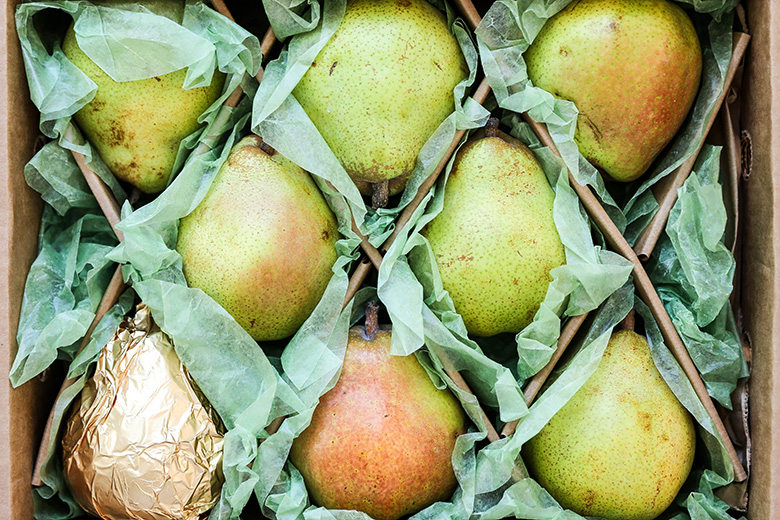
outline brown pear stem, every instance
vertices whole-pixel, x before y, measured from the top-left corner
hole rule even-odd
[[[265,142],[261,137],[258,147],[269,156],[272,156],[276,154],[276,150]]]
[[[498,131],[499,127],[499,119],[491,117],[486,123],[484,132],[486,137],[498,137],[499,135]]]
[[[132,206],[134,206],[140,199],[142,195],[142,193],[138,188],[134,187],[133,188],[127,200],[128,203]]]
[[[367,303],[366,308],[365,325],[366,339],[373,342],[379,330],[379,321],[378,317],[379,311],[379,304],[372,300]]]
[[[373,190],[372,195],[371,204],[373,209],[383,208],[387,208],[389,197],[389,180],[385,180],[377,183],[371,183],[372,189]]]
[[[635,331],[635,310],[631,309],[625,318],[621,322],[620,326],[622,330]]]
[[[569,170],[569,181],[589,215],[602,232],[611,249],[630,261],[634,267],[633,271],[634,281],[638,294],[651,310],[658,323],[666,344],[685,373],[701,402],[707,410],[732,462],[736,481],[744,481],[747,476],[731,440],[698,372],[660,298],[637,255],[612,221],[589,187],[579,184]],[[556,146],[545,126],[532,119],[526,112],[523,116],[543,144],[560,157]]]

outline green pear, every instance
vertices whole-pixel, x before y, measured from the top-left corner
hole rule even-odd
[[[362,326],[350,328],[342,371],[336,386],[322,397],[309,425],[293,443],[289,458],[302,474],[313,503],[332,509],[360,510],[377,520],[393,520],[418,511],[437,501],[449,499],[458,484],[451,464],[456,437],[466,432],[466,415],[451,391],[437,389],[415,356],[390,356],[391,330],[378,330],[373,337]]]
[[[665,0],[576,0],[549,20],[525,54],[528,75],[534,85],[542,88],[561,98],[573,101],[579,110],[575,139],[583,156],[614,180],[628,182],[641,176],[678,131],[695,99],[701,77],[702,57],[699,41],[691,20],[681,8]]]
[[[669,506],[685,481],[691,469],[695,448],[695,429],[691,416],[679,402],[654,365],[646,339],[632,331],[624,331],[613,334],[598,367],[585,384],[533,439],[525,445],[523,455],[532,476],[563,506],[585,516],[596,516],[611,520],[649,520],[655,518]]]
[[[220,96],[225,78],[222,72],[216,70],[209,87],[182,89],[187,70],[183,69],[160,76],[142,80],[117,82],[112,79],[79,48],[72,25],[66,33],[62,46],[63,53],[97,85],[96,96],[73,116],[85,136],[117,178],[127,182],[147,193],[155,193],[163,190],[167,185],[173,169],[180,142],[199,128],[198,117]],[[147,0],[142,3],[151,10],[171,18],[173,7],[177,7],[178,19],[173,20],[181,22],[183,2],[167,2],[160,0]]]
[[[248,136],[237,143],[215,178],[209,192],[195,210],[180,221],[177,249],[182,257],[183,271],[189,286],[202,289],[228,312],[258,341],[282,339],[294,333],[309,316],[320,300],[332,276],[332,267],[337,257],[335,246],[338,236],[336,219],[309,174],[278,153],[268,154],[260,148],[262,141],[258,136]]]
[[[518,141],[505,136],[472,139],[459,151],[446,184],[442,211],[421,231],[430,243],[440,272],[444,289],[449,292],[456,310],[462,317],[469,333],[478,336],[490,336],[504,332],[518,332],[531,322],[545,296],[551,277],[550,270],[565,263],[565,252],[553,220],[552,212],[554,195],[546,176],[530,149]]]
[[[426,0],[348,0],[345,15],[338,29],[316,58],[293,92],[340,162],[364,194],[372,194],[369,184],[388,180],[391,194],[402,190],[415,166],[417,156],[423,145],[442,121],[454,111],[453,88],[468,75],[468,69],[456,39],[449,31],[445,17]]]

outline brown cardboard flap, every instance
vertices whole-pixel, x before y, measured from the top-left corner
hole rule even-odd
[[[14,2],[7,2],[0,11],[0,22],[4,35],[0,42],[0,170],[0,300],[0,372],[5,374],[5,381],[0,386],[0,498],[0,517],[12,519],[32,519],[32,496],[29,484],[33,455],[42,430],[45,417],[59,382],[55,376],[45,382],[37,379],[18,389],[12,389],[7,379],[17,348],[15,338],[26,274],[36,254],[38,229],[42,206],[39,195],[28,188],[23,177],[23,166],[33,155],[37,134],[38,113],[30,101],[19,47],[14,24]]]
[[[777,302],[780,289],[777,260],[780,253],[780,214],[777,210],[780,206],[780,90],[780,7],[777,2],[750,0],[747,4],[748,23],[753,39],[747,58],[742,96],[742,126],[751,136],[753,149],[752,172],[744,186],[742,204],[743,235],[741,301],[744,331],[750,336],[752,357],[750,423],[752,435],[750,498],[747,514],[751,520],[772,520],[780,518],[780,381],[780,327],[780,307]]]

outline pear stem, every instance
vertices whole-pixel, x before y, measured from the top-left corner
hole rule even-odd
[[[131,192],[128,198],[128,202],[129,202],[131,206],[135,206],[136,203],[140,200],[141,196],[141,191],[136,187],[134,187]]]
[[[622,330],[626,330],[633,331],[635,330],[635,310],[631,309],[627,315],[622,321],[621,324]]]
[[[387,206],[389,197],[389,180],[385,180],[380,182],[371,184],[373,191],[371,203],[373,209],[381,208],[385,208]]]
[[[367,340],[372,341],[374,340],[379,330],[378,316],[379,308],[379,304],[374,301],[369,301],[366,307],[365,330],[366,331],[365,335]]]
[[[499,137],[498,131],[499,127],[499,119],[497,118],[491,117],[487,122],[485,126],[485,137]]]
[[[265,142],[265,141],[261,139],[259,144],[259,148],[268,155],[272,156],[276,154],[276,150]]]

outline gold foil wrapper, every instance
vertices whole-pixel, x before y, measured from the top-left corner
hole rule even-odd
[[[109,520],[143,519],[147,520],[196,520],[216,504],[224,480],[221,469],[223,442],[221,421],[193,383],[174,350],[171,340],[153,322],[147,306],[139,305],[134,319],[126,319],[120,326],[113,340],[106,345],[99,356],[95,373],[74,404],[62,441],[64,470],[76,500],[87,512]]]

